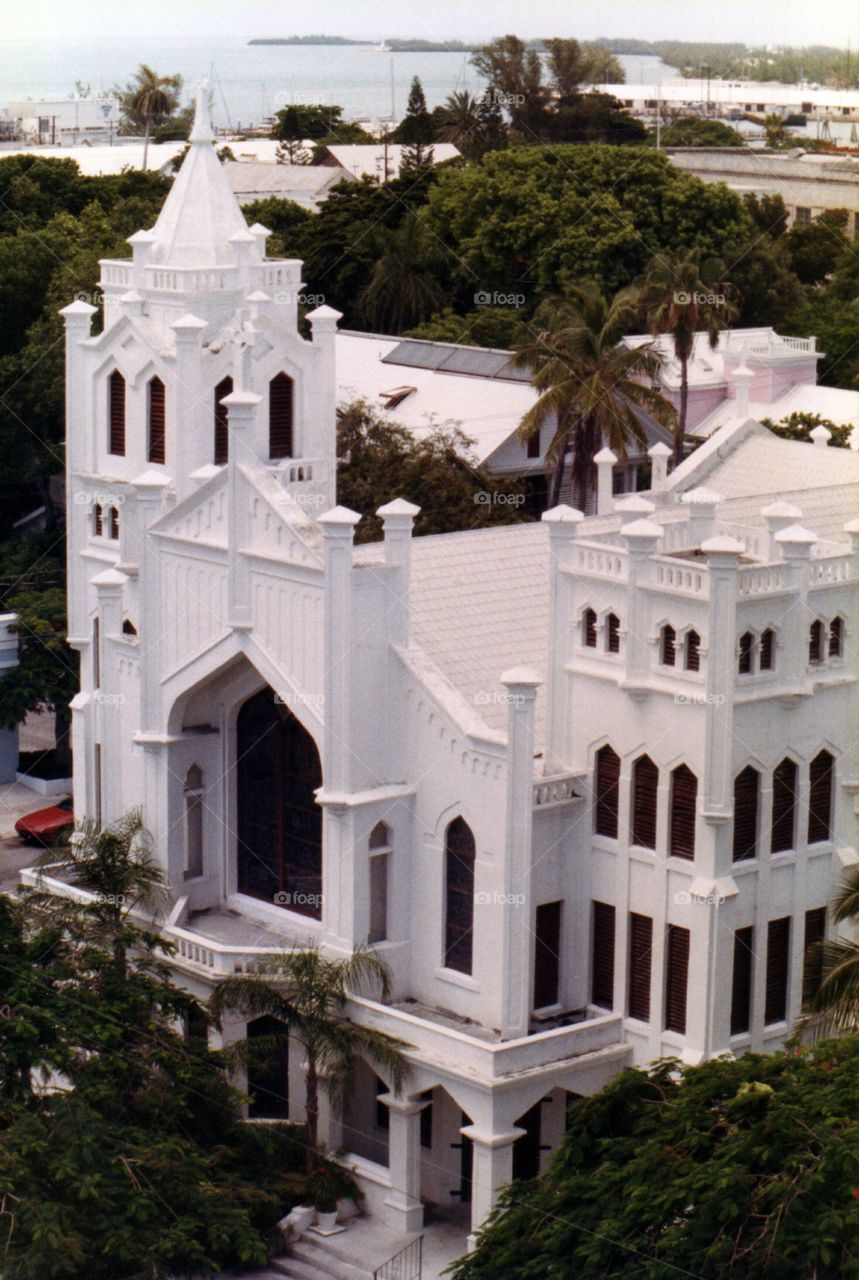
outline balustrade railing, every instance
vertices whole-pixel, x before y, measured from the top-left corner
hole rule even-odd
[[[374,1280],[421,1280],[422,1272],[422,1254],[423,1234],[408,1244],[379,1267],[374,1270],[373,1274]]]

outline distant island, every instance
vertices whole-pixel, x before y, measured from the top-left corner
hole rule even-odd
[[[472,52],[481,45],[475,43],[464,43],[460,41],[432,41],[420,39],[392,39],[383,42],[384,50],[392,52]],[[374,46],[375,42],[368,40],[357,40],[344,37],[319,35],[297,36],[280,38],[256,38],[249,41],[248,45],[283,46]]]
[[[315,35],[301,36],[295,35],[290,37],[278,38],[256,38],[248,41],[248,45],[271,45],[294,46],[298,45],[317,46],[364,46],[372,44],[372,41],[356,40],[337,36]]]

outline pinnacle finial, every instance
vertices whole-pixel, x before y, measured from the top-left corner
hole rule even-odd
[[[204,76],[198,82],[195,99],[195,113],[194,122],[190,137],[191,143],[214,142],[215,136],[212,121],[212,105],[213,95],[208,78]]]

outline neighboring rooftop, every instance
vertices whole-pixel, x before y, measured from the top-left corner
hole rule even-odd
[[[119,174],[127,169],[138,170],[143,168],[144,147],[142,143],[118,143],[114,145],[42,146],[0,148],[0,159],[15,155],[26,156],[35,159],[49,159],[75,160],[83,176],[105,176]],[[147,170],[170,175],[172,171],[173,162],[185,147],[184,141],[170,143],[150,144],[147,161]]]
[[[374,144],[330,145],[326,149],[330,162],[337,165],[357,180],[367,177],[383,179],[398,176],[408,148],[401,144],[390,143],[386,144]],[[457,147],[449,143],[432,143],[433,163],[437,165],[458,157],[460,153]]]

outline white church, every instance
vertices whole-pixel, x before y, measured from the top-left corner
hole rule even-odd
[[[653,447],[650,491],[614,499],[611,453],[600,453],[598,513],[590,518],[561,505],[538,522],[414,539],[409,494],[383,508],[384,541],[355,546],[356,514],[336,504],[334,311],[324,305],[309,315],[310,341],[296,328],[301,262],[267,258],[265,228],[247,226],[215,154],[206,90],[201,88],[190,150],[154,227],[131,236],[132,259],[103,262],[104,332],[91,334],[92,306],[66,306],[70,638],[81,659],[81,689],[73,701],[74,811],[110,821],[139,804],[170,886],[173,908],[163,925],[179,980],[204,998],[225,974],[249,972],[274,951],[315,942],[335,956],[369,942],[392,970],[391,1001],[353,998],[350,1017],[407,1041],[411,1075],[400,1097],[363,1068],[346,1114],[325,1117],[328,1146],[344,1149],[374,1217],[405,1236],[421,1228],[425,1206],[456,1210],[472,1238],[507,1181],[536,1173],[563,1134],[568,1097],[596,1092],[625,1067],[673,1054],[685,1062],[781,1045],[800,1006],[805,947],[832,929],[827,910],[844,865],[857,861],[859,455],[843,448],[783,441],[747,417],[748,386],[765,351],[736,371],[736,414],[669,476],[665,445]],[[302,1060],[296,1049],[276,1091],[255,1095],[251,1116],[303,1119]],[[230,1025],[228,1038],[254,1034],[253,1025]]]

